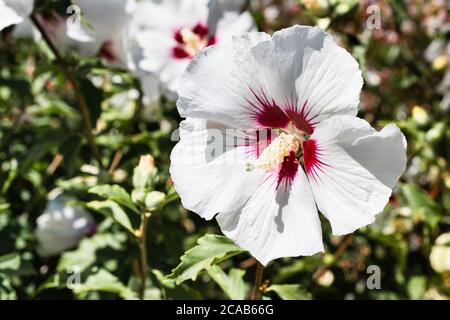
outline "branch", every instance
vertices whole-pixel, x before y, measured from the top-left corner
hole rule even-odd
[[[339,244],[337,249],[333,255],[334,259],[335,260],[336,260],[343,254],[345,250],[351,243],[353,239],[353,234],[348,234],[343,237],[343,238]],[[312,277],[315,281],[316,280],[323,276],[328,269],[328,268],[329,267],[321,265],[315,272]]]
[[[102,166],[101,157],[99,150],[94,140],[93,131],[90,112],[85,99],[83,95],[79,84],[76,79],[76,75],[74,71],[66,62],[63,58],[58,49],[53,42],[48,34],[45,29],[39,21],[39,20],[34,12],[30,17],[30,19],[32,22],[40,32],[44,40],[54,55],[58,64],[61,68],[74,89],[76,98],[78,102],[86,131],[86,135],[87,141],[91,149],[93,155],[98,162],[100,167]]]
[[[264,266],[258,261],[257,263],[255,277],[254,285],[253,290],[251,294],[251,300],[259,300],[261,297],[262,292],[261,288],[263,276]]]

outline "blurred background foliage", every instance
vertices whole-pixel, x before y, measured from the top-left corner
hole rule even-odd
[[[171,135],[181,121],[174,103],[162,99],[159,106],[145,106],[141,98],[139,82],[125,71],[104,66],[100,60],[82,58],[74,52],[67,57],[78,66],[76,75],[91,112],[96,144],[100,151],[100,159],[96,159],[88,145],[73,88],[43,42],[11,37],[12,27],[1,33],[0,55],[0,299],[137,299],[140,284],[139,249],[134,232],[139,228],[139,215],[134,213],[131,192],[136,189],[131,177],[141,155],[152,154],[157,170],[157,178],[150,188],[165,194],[156,203],[148,222],[147,247],[149,270],[145,293],[147,299],[192,299],[247,298],[254,277],[256,261],[223,237],[215,222],[207,222],[183,208],[172,186],[168,172],[170,152],[174,145]],[[346,237],[333,237],[327,221],[322,221],[326,254],[303,258],[276,259],[265,271],[264,299],[448,299],[450,295],[450,37],[449,4],[445,1],[408,0],[398,1],[340,0],[252,1],[244,6],[254,17],[259,29],[269,33],[296,24],[318,25],[334,35],[338,42],[359,60],[365,80],[359,114],[378,129],[390,121],[396,123],[406,135],[408,143],[408,166],[387,207],[374,224]],[[92,213],[97,224],[96,233],[82,240],[78,246],[57,256],[43,257],[37,251],[36,220],[46,206],[48,193],[57,187],[72,195]],[[379,265],[381,272],[381,290],[369,290],[366,285],[368,265]],[[377,5],[381,19],[381,28],[370,30],[366,24],[373,11],[371,5]],[[39,10],[64,10],[67,1],[45,1]],[[65,282],[79,270],[81,285],[68,287]],[[120,185],[114,190],[92,187]]]

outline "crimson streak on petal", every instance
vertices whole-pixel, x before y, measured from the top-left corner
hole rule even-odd
[[[330,167],[329,165],[323,162],[320,158],[321,155],[323,155],[323,151],[320,147],[315,139],[308,139],[310,140],[305,140],[302,144],[305,169],[307,175],[315,180],[320,180],[318,175],[318,171],[324,172],[324,167]]]
[[[285,191],[290,187],[297,174],[298,170],[299,164],[297,157],[296,152],[290,151],[289,155],[284,157],[283,161],[278,172],[277,185],[276,190],[281,186],[285,187]]]
[[[249,86],[253,99],[246,99],[250,106],[249,109],[252,116],[258,125],[268,128],[287,128],[290,122],[292,122],[296,128],[310,135],[314,132],[314,126],[319,122],[314,122],[314,120],[317,116],[310,116],[311,109],[306,110],[307,100],[300,109],[298,106],[298,98],[291,94],[291,97],[284,99],[282,108],[274,99],[269,99],[262,88],[257,92]]]
[[[173,37],[178,44],[172,48],[172,57],[176,59],[192,59],[193,57],[186,49],[186,44],[182,34],[182,28],[175,30]],[[206,42],[206,47],[216,44],[217,40],[214,35],[209,35],[209,29],[207,25],[200,22],[191,28],[190,28],[193,33],[198,36],[201,40]]]
[[[266,95],[262,89],[260,90],[260,94],[256,93],[251,87],[249,87],[254,99],[254,100],[246,99],[251,107],[249,108],[253,118],[260,126],[268,128],[285,128],[289,125],[290,120],[288,116],[277,104],[274,99],[269,100]]]

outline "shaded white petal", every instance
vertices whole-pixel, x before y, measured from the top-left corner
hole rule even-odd
[[[244,4],[244,0],[210,0],[208,6],[209,8],[209,12],[207,24],[210,29],[211,33],[216,34],[218,31],[218,25],[223,18],[227,14],[232,13],[236,16],[240,16],[239,15]]]
[[[233,36],[241,35],[247,32],[257,31],[252,17],[249,12],[245,12],[241,14],[234,12],[225,12],[222,18],[218,21],[217,25],[217,29],[215,33],[215,36],[218,43],[226,42],[231,40]]]
[[[276,189],[277,182],[272,178],[267,178],[254,190],[254,194],[241,210],[237,209],[232,212],[221,213],[217,216],[217,220],[224,234],[235,241],[238,245],[247,250],[258,260],[265,265],[272,260],[281,257],[305,255],[311,255],[323,251],[323,246],[320,221],[308,181],[303,170],[299,167],[298,173],[289,189],[281,188]]]
[[[302,73],[304,68],[305,62],[310,54],[310,51],[317,51],[321,49],[326,38],[331,37],[321,29],[317,27],[301,26],[295,26],[278,31],[273,34],[272,41],[263,42],[253,48],[252,51],[256,61],[264,73],[266,79],[273,79],[267,82],[267,86],[270,96],[276,99],[281,106],[286,98],[296,94],[295,82]]]
[[[303,26],[296,26],[276,32],[271,39],[268,35],[253,34],[234,38],[229,45],[218,45],[206,50],[191,63],[185,73],[180,90],[179,111],[182,116],[209,119],[222,122],[234,127],[255,127],[255,106],[249,104],[249,100],[254,100],[251,90],[262,96],[266,95],[268,100],[286,111],[294,111],[288,115],[300,129],[304,130],[303,120],[306,124],[308,134],[323,119],[335,114],[356,114],[362,82],[362,77],[357,63],[351,55],[337,45],[329,35],[319,28]],[[209,83],[205,89],[204,83]]]
[[[245,0],[210,0],[208,5],[210,10],[210,12],[221,11],[219,12],[228,11],[232,11],[239,12],[245,4]]]
[[[239,37],[234,37],[230,44],[212,46],[204,50],[195,58],[191,62],[182,77],[179,89],[179,99],[177,104],[181,117],[190,117],[208,119],[220,122],[236,128],[254,128],[254,121],[252,121],[251,113],[247,111],[248,105],[246,99],[250,94],[249,86],[259,88],[260,81],[263,77],[250,52],[251,48],[260,42],[270,40],[270,36],[264,33],[249,33]]]
[[[139,64],[142,69],[150,72],[157,73],[161,71],[166,65],[176,60],[172,58],[172,49],[177,45],[172,35],[167,33],[155,31],[151,31],[143,31],[136,36],[136,39],[143,50],[143,56]]]
[[[161,81],[165,84],[166,95],[168,99],[175,100],[179,97],[177,93],[179,86],[181,76],[189,64],[189,60],[185,59],[180,59],[178,60],[174,60],[170,63],[165,66],[161,71],[159,77]]]
[[[124,67],[128,67],[128,30],[130,21],[135,8],[135,0],[113,0],[109,1],[107,7],[102,0],[77,0],[76,4],[80,7],[83,17],[88,21],[86,26],[76,19],[68,19],[65,26],[67,37],[74,41],[75,45],[83,56],[92,56],[98,54],[99,50],[105,45],[109,46],[110,53],[114,58],[109,60],[108,63],[114,66]]]
[[[0,0],[0,30],[1,30],[9,26],[23,22],[26,17],[30,15],[33,9],[33,0]]]
[[[262,181],[265,173],[261,170],[246,171],[249,156],[248,149],[244,146],[225,148],[227,146],[231,146],[230,141],[226,139],[224,133],[225,127],[202,120],[190,118],[180,123],[180,135],[181,139],[172,151],[170,172],[175,188],[180,195],[183,206],[206,219],[210,219],[220,212],[233,212],[240,209],[252,195],[260,181]]]
[[[209,10],[208,9],[208,0],[180,0],[174,2],[180,2],[177,4],[178,12],[177,18],[178,17],[187,25],[185,26],[190,26],[194,25],[199,22],[207,23],[208,14]]]
[[[379,132],[375,130],[364,120],[351,116],[335,116],[322,122],[316,129],[308,143],[314,142],[316,146],[312,148],[304,147],[305,167],[318,208],[329,219],[334,234],[346,234],[373,222],[375,215],[381,212],[388,201],[392,191],[405,167],[406,161],[406,141],[399,128],[394,125],[389,125]]]
[[[149,73],[143,72],[139,72],[138,71],[137,76],[140,80],[146,103],[150,103],[150,104],[154,103],[159,100],[160,96],[159,83],[159,79],[154,75]]]
[[[16,26],[13,31],[13,35],[14,37],[19,39],[24,38],[31,38],[37,41],[41,39],[41,35],[39,31],[35,28],[33,24],[29,18],[25,18],[24,21]]]
[[[96,41],[103,42],[113,37],[117,33],[121,33],[127,26],[132,16],[135,6],[135,0],[109,0],[107,5],[101,0],[77,0],[76,3],[80,8],[83,15],[89,22],[89,28],[92,32],[92,35]]]
[[[323,47],[318,51],[307,48],[305,52],[305,58],[303,62],[302,73],[295,83],[297,95],[299,96],[298,107],[305,105],[304,113],[307,114],[306,119],[316,125],[321,121],[333,115],[356,115],[358,108],[360,92],[363,84],[363,80],[358,63],[346,50],[338,46],[332,38],[328,37],[324,39]]]
[[[137,2],[137,4],[132,23],[134,29],[143,31],[148,30],[156,30],[160,32],[172,33],[178,29],[186,27],[191,27],[200,22],[205,24],[207,21],[208,13],[207,0],[170,0],[158,1],[153,0]]]
[[[73,23],[67,23],[67,36],[72,39],[76,41],[84,43],[85,42],[94,42],[95,40],[94,36],[92,34],[92,30],[90,30],[86,28],[81,24]]]

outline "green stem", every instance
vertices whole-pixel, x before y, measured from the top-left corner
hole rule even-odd
[[[139,239],[140,261],[140,265],[141,269],[140,272],[141,280],[139,296],[141,300],[145,300],[145,295],[146,285],[148,270],[148,262],[146,242],[146,238],[148,221],[150,214],[143,210],[141,214],[141,221],[139,231]]]

